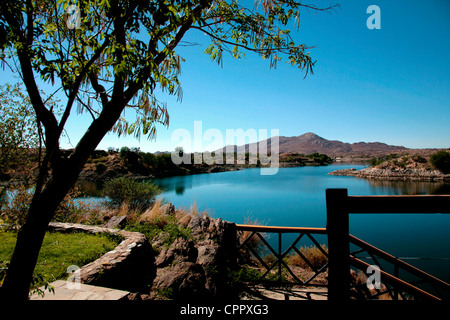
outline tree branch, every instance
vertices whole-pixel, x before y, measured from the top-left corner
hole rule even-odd
[[[167,47],[154,57],[154,61],[156,65],[161,64],[166,58],[171,50],[175,48],[181,40],[186,32],[193,26],[194,18],[199,16],[204,9],[210,5],[211,1],[206,1],[195,7],[190,16],[184,18],[187,20],[183,23],[182,23],[177,33],[170,43],[166,46]],[[128,101],[142,88],[142,83],[136,82],[134,84],[130,85],[124,93],[125,100]],[[137,79],[148,79],[152,73],[149,67],[143,70],[141,76]],[[159,39],[153,39],[153,42],[156,43]]]
[[[96,119],[93,113],[93,110],[87,105],[77,96],[77,99],[79,103],[80,103],[87,109],[91,116],[94,121]]]
[[[253,48],[234,42],[228,41],[219,37],[218,37],[212,33],[207,31],[201,27],[193,26],[192,29],[196,29],[201,31],[203,32],[212,38],[221,42],[227,44],[239,47],[248,51],[251,51],[257,53],[262,53],[268,51],[279,51],[288,50],[292,48],[288,46],[284,47],[264,48]],[[309,49],[313,48],[313,46],[303,46],[303,49]]]
[[[107,104],[108,102],[108,97],[106,93],[106,89],[101,85],[98,82],[98,80],[97,75],[96,75],[91,72],[89,72],[88,75],[89,78],[93,88],[100,97],[101,101],[103,106]]]
[[[109,38],[107,37],[102,45],[94,54],[89,61],[85,64],[80,73],[77,77],[74,84],[69,93],[68,100],[66,107],[60,122],[58,126],[58,139],[62,132],[68,118],[70,114],[72,106],[76,98],[80,86],[82,81],[87,74],[89,69],[93,64],[100,56],[101,54],[106,48],[110,43]]]

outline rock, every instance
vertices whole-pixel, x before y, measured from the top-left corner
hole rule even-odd
[[[158,269],[156,278],[154,282],[154,287],[156,287],[158,292],[168,294],[170,299],[181,300],[205,297],[207,293],[205,286],[206,278],[203,268],[198,264],[184,261],[179,263],[178,263],[171,267],[167,267],[162,269]]]
[[[227,287],[228,271],[236,262],[237,251],[236,242],[236,231],[234,224],[218,219],[214,219],[208,216],[189,215],[190,219],[186,221],[187,227],[191,229],[191,234],[195,240],[187,240],[179,238],[172,243],[169,248],[165,247],[160,234],[152,243],[153,248],[162,248],[156,259],[155,263],[157,267],[157,276],[153,284],[152,293],[157,296],[161,293],[170,294],[172,299],[192,298],[192,294],[213,299],[219,299],[227,296],[230,291]]]
[[[127,217],[125,215],[123,216],[114,216],[109,219],[104,225],[105,228],[117,228],[121,229],[126,226],[127,221]]]
[[[218,239],[223,236],[224,228],[223,229],[224,221],[220,219],[214,219],[206,215],[201,216],[195,215],[190,219],[188,226],[192,231],[193,236],[198,238],[209,239]]]
[[[197,263],[203,266],[205,270],[206,280],[206,287],[210,295],[217,298],[225,296],[228,294],[227,282],[228,272],[230,268],[234,268],[237,261],[237,238],[235,225],[220,219],[214,219],[209,216],[205,215],[203,216],[193,216],[187,226],[191,228],[193,236],[200,240],[196,243],[198,251]]]
[[[185,215],[184,215],[179,218],[179,222],[180,226],[184,227],[185,229],[188,226],[191,220],[192,216],[187,214]]]
[[[226,260],[224,253],[219,244],[216,243],[212,240],[204,240],[201,245],[198,246],[198,256],[196,262],[203,267],[205,271],[206,279],[205,287],[208,291],[211,296],[217,296],[222,294],[223,289],[226,284],[227,270]]]
[[[81,273],[81,279],[83,283],[125,290],[132,292],[146,291],[154,278],[156,274],[154,251],[146,239],[145,240],[129,239],[124,240],[115,250],[109,252],[95,261],[83,267]]]
[[[172,245],[168,248],[163,248],[157,257],[155,263],[158,268],[163,268],[171,264],[185,261],[190,262],[194,262],[197,260],[198,252],[196,248],[193,241],[189,241],[179,238],[172,243]]]
[[[175,208],[173,204],[171,203],[167,203],[163,205],[162,205],[159,211],[160,216],[168,216],[174,213],[175,212]]]
[[[208,266],[212,265],[217,264],[217,254],[219,250],[219,245],[211,241],[209,241],[209,243],[198,247],[198,254],[196,262],[204,266]]]

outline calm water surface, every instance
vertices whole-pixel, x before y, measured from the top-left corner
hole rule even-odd
[[[335,164],[330,166],[312,167],[282,168],[274,175],[261,175],[259,168],[238,171],[166,178],[155,181],[166,190],[161,196],[171,202],[178,208],[184,207],[189,209],[194,201],[200,210],[206,210],[215,217],[241,224],[249,220],[256,220],[263,224],[277,226],[326,227],[326,213],[325,192],[326,188],[348,188],[348,195],[392,195],[448,193],[448,185],[422,182],[374,182],[353,177],[329,176],[329,172],[339,169],[352,168],[360,169],[365,166],[350,164]],[[450,214],[366,214],[366,215],[350,215],[350,233],[396,256],[430,258],[425,260],[406,260],[410,263],[450,282]],[[326,238],[322,239],[317,239],[326,244]]]

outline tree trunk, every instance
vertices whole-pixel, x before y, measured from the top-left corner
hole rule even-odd
[[[17,235],[17,240],[15,248],[3,286],[2,290],[6,299],[21,300],[27,300],[33,273],[48,225],[54,215],[57,208],[65,196],[75,183],[78,174],[74,175],[74,170],[67,168],[64,176],[56,174],[53,175],[40,195],[35,195],[31,204],[26,221]]]
[[[75,183],[89,156],[118,119],[127,101],[121,100],[117,102],[110,102],[109,106],[104,106],[104,110],[99,117],[94,121],[81,139],[69,158],[52,163],[52,172],[40,195],[34,195],[26,221],[18,235],[16,245],[3,286],[1,294],[5,299],[22,300],[27,300],[34,270],[48,225],[52,219],[58,206]]]
[[[33,219],[36,221],[30,222],[26,222],[21,230],[18,234],[15,248],[3,286],[2,291],[3,299],[24,301],[22,300],[27,300],[32,279],[33,273],[48,224],[38,219]],[[38,215],[37,211],[30,211],[29,214]]]

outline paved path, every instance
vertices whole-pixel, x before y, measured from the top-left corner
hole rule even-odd
[[[54,294],[46,290],[44,291],[46,296],[42,297],[36,294],[35,294],[30,297],[30,300],[118,300],[123,298],[130,293],[126,291],[94,286],[85,284],[79,284],[79,289],[68,288],[66,281],[62,280],[58,280],[51,283],[54,288]]]
[[[241,298],[243,300],[305,300],[327,300],[327,287],[314,287],[292,288],[266,288],[262,286],[256,286],[251,287]]]
[[[85,284],[79,284],[79,289],[68,288],[66,280],[58,280],[51,283],[54,288],[54,294],[46,290],[44,297],[35,294],[29,298],[32,300],[119,300],[127,296],[130,292],[103,287],[99,287]],[[319,287],[291,288],[264,288],[266,287],[256,285],[248,288],[248,290],[241,296],[241,300],[327,300],[327,288]]]

